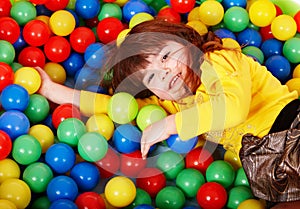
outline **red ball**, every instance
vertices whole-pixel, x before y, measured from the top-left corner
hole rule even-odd
[[[0,40],[5,40],[11,43],[11,44],[15,43],[18,39],[20,35],[20,28],[18,24],[13,18],[9,17],[1,17],[0,20]]]
[[[44,46],[44,51],[47,58],[53,62],[62,62],[66,60],[69,56],[71,52],[71,46],[67,39],[61,36],[53,36],[49,38],[47,43]]]
[[[14,72],[11,66],[6,63],[2,62],[0,62],[0,91],[1,93],[3,89],[7,86],[13,84],[14,80]]]
[[[136,179],[136,186],[144,190],[153,198],[155,198],[155,197],[159,191],[163,189],[166,185],[166,178],[162,172],[162,171],[157,168],[151,167],[150,167],[142,170],[138,175]]]
[[[119,34],[123,29],[123,26],[122,21],[114,17],[107,17],[100,21],[99,22],[96,29],[97,34],[99,39],[102,43],[106,44],[112,41],[116,40],[116,39]]]
[[[84,53],[86,49],[90,44],[95,43],[96,39],[94,32],[89,28],[85,27],[77,27],[70,35],[70,43],[73,50],[79,53]]]
[[[47,3],[49,0],[30,0],[31,3],[39,5]]]
[[[162,9],[158,12],[157,17],[158,18],[159,18],[169,22],[178,23],[182,22],[181,21],[181,17],[180,14],[173,9],[174,8],[167,7]]]
[[[97,27],[97,26],[99,22],[99,20],[97,16],[95,17],[90,19],[86,19],[85,21],[85,25],[90,28],[92,28]]]
[[[24,39],[29,45],[34,46],[41,46],[45,44],[48,40],[50,38],[51,32],[49,26],[44,22],[40,20],[32,20],[27,23],[26,24],[23,29],[23,35]]]
[[[1,130],[0,131],[0,160],[2,160],[6,158],[10,153],[12,149],[12,141],[9,135],[5,132]]]
[[[77,196],[75,203],[78,207],[78,209],[105,209],[106,207],[104,199],[98,193],[94,192],[84,192]]]
[[[45,2],[45,7],[51,11],[55,11],[62,10],[66,8],[69,2],[69,0],[47,0],[46,4]]]
[[[40,48],[32,46],[28,46],[23,49],[22,50],[19,54],[18,59],[18,61],[21,65],[29,67],[34,67],[38,66],[42,68],[43,66],[44,68],[46,58],[43,52]]]
[[[276,16],[282,15],[283,13],[280,7],[274,4],[274,5],[276,9]]]
[[[300,34],[300,11],[299,11],[295,14],[294,19],[297,25],[297,32],[299,32]]]
[[[12,5],[10,1],[11,0],[1,0],[0,3],[0,17],[8,17],[10,16],[10,12]]]
[[[199,189],[196,196],[197,201],[201,208],[208,209],[222,209],[225,205],[227,201],[227,193],[224,187],[218,183],[214,182],[206,182],[208,183],[204,183]]]
[[[212,154],[207,150],[201,147],[197,147],[189,152],[186,156],[185,159],[186,168],[192,168],[196,169],[202,173],[204,176],[206,171],[206,170],[210,164],[214,161]]]
[[[177,12],[180,13],[185,13],[189,12],[194,8],[196,1],[194,0],[170,0],[171,7]]]
[[[121,166],[120,171],[126,176],[131,177],[135,177],[145,168],[147,164],[147,160],[142,159],[142,155],[140,150],[137,150],[131,153],[121,155]]]
[[[259,31],[261,35],[263,41],[273,38],[274,38],[274,37],[271,30],[271,25],[267,25],[269,26],[261,27],[259,30]]]
[[[116,174],[120,167],[120,159],[116,152],[113,149],[109,148],[105,156],[100,160],[95,163],[97,166],[100,172],[101,178],[108,178]]]
[[[68,118],[74,118],[81,119],[81,117],[80,110],[75,106],[71,104],[62,104],[55,108],[52,115],[52,120],[53,126],[57,129],[60,123],[64,120]]]

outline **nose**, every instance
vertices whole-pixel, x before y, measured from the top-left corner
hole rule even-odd
[[[165,79],[170,72],[170,68],[164,68],[164,70],[162,72],[162,80],[166,80]]]

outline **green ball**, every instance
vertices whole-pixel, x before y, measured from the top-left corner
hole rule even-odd
[[[183,157],[180,154],[173,151],[167,151],[160,154],[159,155],[156,162],[156,167],[162,171],[167,179],[171,180],[176,178],[179,173],[179,172],[183,170],[185,166],[185,162]]]
[[[79,140],[82,135],[87,132],[87,130],[85,125],[82,121],[77,118],[67,118],[60,123],[57,129],[57,136],[60,142],[66,143],[72,147],[78,146],[77,145]]]
[[[44,120],[48,115],[50,110],[50,106],[48,100],[43,96],[39,94],[31,94],[30,97],[29,103],[27,107],[24,112],[32,124],[36,124]]]
[[[283,55],[290,61],[288,62],[295,63],[300,63],[300,38],[295,37],[290,39],[286,40],[283,46]]]
[[[181,189],[187,198],[192,198],[196,197],[197,193],[199,189],[205,182],[205,178],[201,172],[195,169],[191,168],[186,168],[188,169],[184,169],[177,175],[176,180],[176,186]]]
[[[13,46],[10,42],[4,40],[0,40],[0,62],[3,62],[10,65],[11,64],[12,64],[15,58],[15,50]]]
[[[250,56],[254,58],[261,64],[264,62],[264,55],[260,48],[253,46],[247,46],[243,48],[242,49],[242,53],[244,53],[246,55]]]
[[[152,0],[152,2],[148,5],[150,6],[157,12],[158,12],[164,7],[168,5],[165,0]]]
[[[35,7],[31,2],[25,1],[16,1],[12,6],[10,12],[11,17],[21,26],[23,26],[28,22],[31,20],[35,19],[37,15],[37,12]]]
[[[129,205],[124,208],[125,209],[132,209],[139,205],[146,204],[146,205],[150,205],[152,204],[152,200],[150,196],[145,190],[138,188],[136,188],[136,196],[133,202]]]
[[[156,206],[157,208],[166,209],[182,209],[185,203],[185,197],[182,191],[178,188],[174,186],[167,186],[165,187],[159,191],[155,199]]]
[[[38,140],[34,137],[30,135],[26,134],[25,134],[16,138],[14,142],[13,143],[12,155],[15,161],[23,165],[28,165],[32,163],[37,161],[40,157],[42,152],[42,148]]]
[[[228,29],[233,32],[240,32],[247,28],[249,23],[249,15],[246,9],[237,6],[233,6],[226,10],[225,14],[224,12],[224,16],[223,20],[226,27]]]
[[[143,106],[138,113],[137,117],[136,118],[136,122],[138,126],[142,131],[148,126],[166,117],[167,115],[166,111],[161,107],[157,105],[153,104],[148,104],[150,105]]]
[[[120,92],[115,94],[110,98],[108,105],[107,112],[108,110],[108,115],[111,119],[113,121],[119,124],[125,124],[129,123],[135,119],[137,115],[138,111],[138,104],[136,100],[131,94],[124,92]]]
[[[103,136],[97,132],[87,132],[80,137],[78,144],[78,151],[80,156],[85,160],[91,162],[95,162],[101,160],[106,154],[108,149],[108,145],[107,141],[104,136]]]
[[[114,17],[120,20],[122,20],[122,10],[119,5],[112,3],[106,3],[102,5],[102,8],[99,14],[98,15],[98,20],[100,21],[107,17]]]
[[[207,182],[216,182],[220,184],[225,188],[226,188],[230,187],[233,183],[235,179],[235,172],[233,166],[229,163],[225,161],[221,160],[216,160],[209,165],[206,171],[206,176]]]
[[[236,178],[235,176],[234,186],[248,186],[248,187],[250,186],[248,180],[248,179],[243,168],[244,167],[240,167],[236,172]]]
[[[31,205],[30,209],[49,209],[51,205],[51,203],[48,198],[47,196],[43,196],[38,198],[34,201],[33,200],[32,207]]]
[[[28,185],[33,192],[38,193],[45,192],[49,183],[53,177],[53,173],[51,169],[47,164],[39,162],[35,162],[37,163],[33,163],[26,167],[23,173],[23,179]]]
[[[236,186],[238,187],[233,187],[228,193],[228,195],[227,208],[234,209],[238,208],[239,204],[248,199],[254,198],[250,188],[245,186]]]

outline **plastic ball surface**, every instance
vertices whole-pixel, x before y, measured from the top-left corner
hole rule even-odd
[[[227,206],[229,208],[236,208],[244,201],[248,199],[254,198],[250,188],[246,186],[237,186],[232,188],[231,188],[228,193],[228,197]]]
[[[24,112],[32,124],[36,124],[42,122],[48,115],[50,111],[50,106],[48,100],[43,96],[39,94],[34,94],[30,95],[29,103],[27,107]]]
[[[112,139],[112,140],[116,149],[120,152],[123,153],[130,153],[140,149],[140,142],[142,135],[141,131],[135,126],[130,124],[125,124],[118,126],[115,130]]]
[[[179,134],[173,134],[175,135],[171,135],[168,139],[167,137],[166,142],[169,148],[175,152],[182,154],[184,154],[190,152],[196,145],[198,141],[198,137],[194,137],[190,139],[186,140],[182,140],[178,135]]]
[[[282,81],[286,81],[288,78],[291,72],[291,67],[290,63],[284,56],[278,55],[274,55],[270,57],[265,61],[265,65],[270,72],[279,80]]]
[[[1,130],[0,131],[0,160],[2,160],[6,158],[10,153],[12,149],[12,142],[8,134],[5,132]]]
[[[54,134],[50,127],[47,126],[43,124],[35,124],[37,125],[32,125],[29,130],[28,134],[36,138],[39,142],[42,148],[42,153],[45,153],[50,146],[53,145],[54,141]]]
[[[242,202],[238,205],[237,209],[265,209],[265,206],[263,202],[259,200],[255,199],[248,199]]]
[[[62,209],[60,208],[69,209],[78,209],[77,205],[72,201],[67,199],[57,199],[59,200],[54,200],[56,201],[52,202],[49,208],[50,209]]]
[[[44,46],[44,52],[46,56],[50,61],[59,63],[65,61],[69,56],[71,52],[71,46],[69,42],[65,37],[61,36],[51,36],[48,41]]]
[[[13,84],[14,76],[14,72],[12,68],[9,64],[2,62],[0,62],[0,91],[1,93],[3,89],[7,86],[11,84]]]
[[[51,32],[49,26],[44,22],[40,20],[35,20],[37,19],[33,20],[32,20],[27,23],[26,24],[23,29],[22,34],[26,43],[32,46],[41,46],[45,44],[48,40],[50,38]]]
[[[249,16],[252,23],[260,27],[264,27],[270,25],[276,16],[276,9],[274,4],[270,1],[256,1],[252,3],[249,8]]]
[[[37,13],[35,6],[30,2],[26,1],[17,1],[16,3],[15,1],[11,8],[10,13],[10,14],[13,19],[17,21],[20,26],[23,26],[28,22],[36,17]]]
[[[17,40],[20,35],[20,27],[16,21],[12,18],[7,16],[8,17],[1,17],[0,20],[0,38],[1,40],[5,40],[11,43],[12,44],[17,41]]]
[[[234,7],[230,7],[224,14],[224,16],[223,20],[226,27],[228,29],[233,32],[240,32],[247,28],[247,27],[249,23],[249,15],[245,8],[235,6]]]
[[[95,43],[96,39],[94,32],[90,28],[81,26],[74,29],[75,30],[71,33],[69,38],[71,46],[73,50],[79,53],[84,53],[89,45]]]
[[[201,22],[208,26],[213,26],[219,24],[222,20],[224,16],[224,9],[220,2],[216,1],[204,1],[199,7],[199,17]]]
[[[0,183],[2,184],[5,180],[10,179],[18,179],[20,176],[20,172],[21,174],[20,168],[16,161],[13,160],[9,158],[7,158],[0,161]]]
[[[180,209],[184,206],[185,202],[185,197],[182,191],[178,188],[174,186],[167,186],[160,191],[159,191],[155,199],[156,206],[160,208],[171,209]]]
[[[65,10],[58,10],[60,11],[55,11],[50,17],[49,21],[49,25],[51,30],[55,35],[64,36],[70,35],[75,28],[75,19],[74,17],[69,11]]]
[[[151,209],[155,207],[151,206],[152,202],[152,200],[149,194],[145,191],[139,188],[136,188],[136,196],[134,200],[131,204],[126,207],[129,208],[138,208],[143,209],[141,208],[147,209],[147,208]]]
[[[45,64],[46,59],[45,56],[44,52],[38,47],[30,46],[26,46],[28,47],[23,48],[19,54],[18,57],[18,61],[22,66],[33,67],[40,66],[38,67],[43,67]]]
[[[17,209],[16,205],[11,201],[10,200],[2,199],[0,201],[0,208],[11,209]]]
[[[62,104],[55,108],[52,114],[52,121],[55,128],[57,129],[60,123],[64,120],[68,118],[74,118],[81,119],[81,114],[78,108],[75,106],[71,104],[67,103],[68,104]]]
[[[212,153],[211,153],[207,150],[201,147],[198,147],[194,149],[186,155],[185,160],[186,168],[193,168],[200,171],[203,175],[204,175],[208,167],[214,160]]]
[[[101,8],[100,2],[96,0],[77,0],[75,4],[75,9],[76,13],[84,19],[89,19],[95,17],[99,12]]]
[[[233,184],[235,177],[235,172],[231,164],[225,161],[221,160],[216,160],[210,164],[206,171],[206,178],[208,182],[216,182],[220,184],[224,187],[227,188]]]
[[[279,40],[284,41],[285,41],[291,38],[296,34],[297,30],[297,25],[295,21],[291,16],[283,14],[284,15],[282,15],[275,17],[271,24],[271,30],[274,37]]]
[[[13,45],[9,42],[4,40],[0,40],[0,62],[3,62],[10,65],[11,64],[13,63],[16,53]]]
[[[299,63],[300,61],[300,38],[294,37],[293,37],[284,42],[283,47],[283,55],[290,61],[288,62],[295,63]]]
[[[111,119],[105,114],[99,114],[89,117],[86,123],[86,127],[88,132],[97,132],[104,136],[107,140],[111,139],[111,138],[113,135],[115,127]]]
[[[147,160],[142,159],[142,156],[140,150],[136,150],[136,151],[126,154],[121,154],[120,157],[121,164],[120,169],[121,173],[126,176],[131,177],[136,177],[142,169],[143,170],[147,165]]]
[[[78,209],[106,209],[105,203],[103,199],[99,194],[95,192],[90,191],[88,192],[84,192],[78,195],[75,201],[75,203],[78,207]]]
[[[29,103],[29,95],[27,91],[24,87],[21,86],[16,84],[11,84],[13,85],[9,85],[3,89],[0,100],[2,107],[6,110],[15,110],[24,111],[27,107]]]
[[[113,41],[117,39],[119,33],[123,30],[123,26],[122,22],[118,18],[112,17],[108,17],[106,18],[105,18],[98,23],[96,30],[99,40],[104,44],[106,44]]]
[[[28,92],[30,95],[36,93],[40,87],[41,83],[41,79],[40,75],[37,71],[37,70],[32,67],[23,67],[21,68],[20,68],[15,72],[14,83],[24,87]]]

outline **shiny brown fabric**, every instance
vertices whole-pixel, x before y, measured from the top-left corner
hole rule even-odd
[[[273,202],[283,202],[300,200],[300,146],[299,142],[300,136],[300,115],[299,113],[291,125],[290,129],[280,132],[269,134],[262,138],[257,137],[247,133],[243,138],[242,143],[242,147],[240,151],[240,157],[242,164],[247,176],[253,193],[256,197]]]

